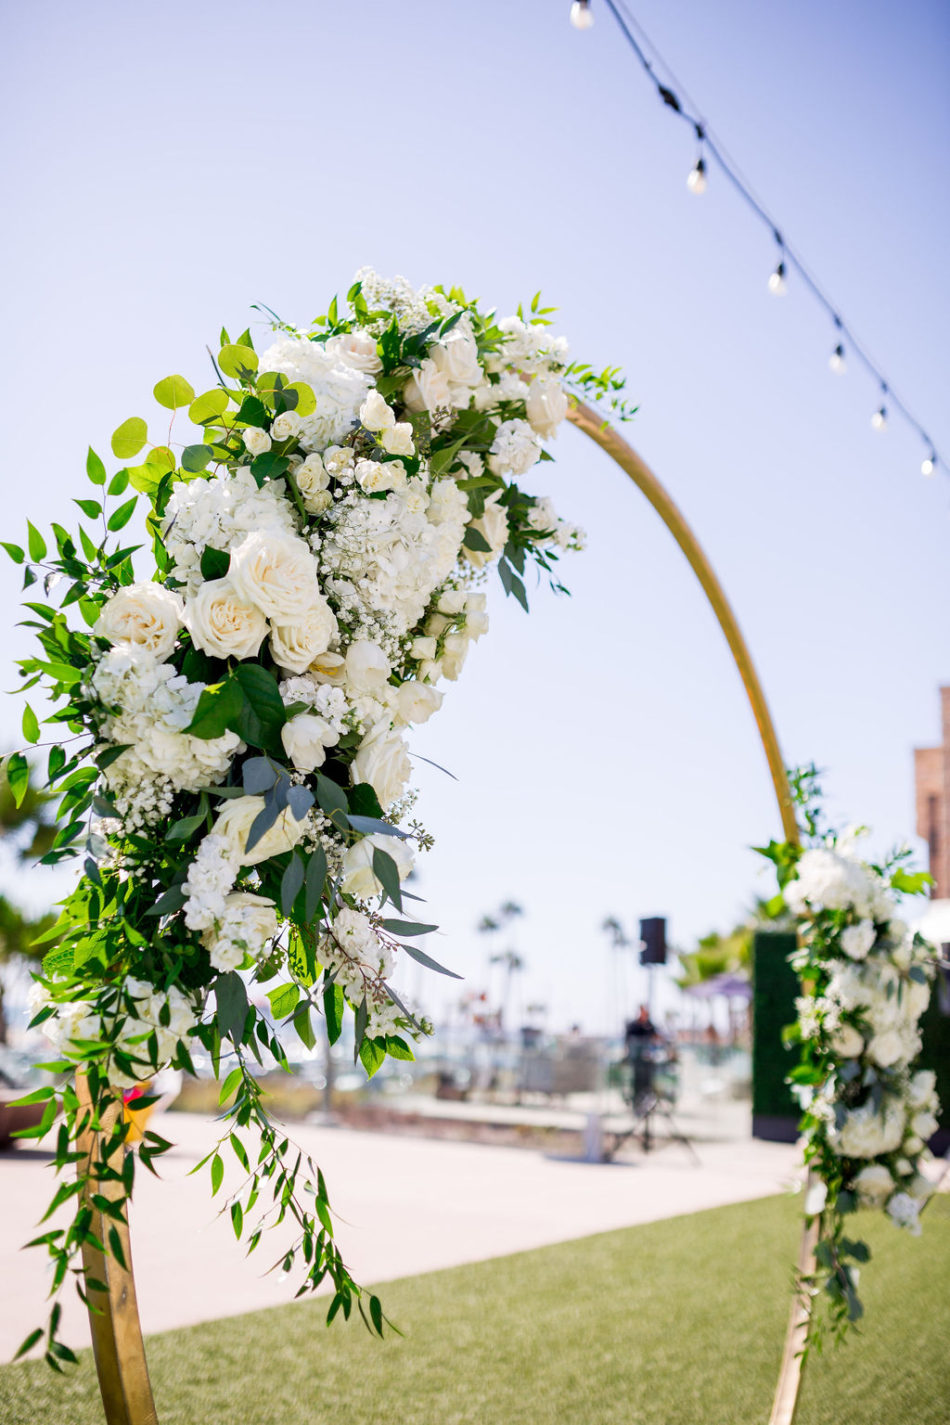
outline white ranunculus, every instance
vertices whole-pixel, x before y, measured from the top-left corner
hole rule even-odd
[[[420,724],[426,722],[441,706],[444,695],[430,684],[416,681],[409,681],[402,684],[396,692],[396,706],[399,719],[404,724]]]
[[[295,410],[288,410],[277,415],[271,426],[271,438],[281,441],[295,438],[299,435],[302,428],[302,420]]]
[[[448,378],[431,357],[427,357],[413,373],[403,390],[403,401],[407,409],[415,413],[426,411],[432,412],[451,408],[453,404]]]
[[[352,784],[365,783],[372,784],[384,812],[404,794],[411,773],[411,765],[406,744],[400,733],[391,729],[387,718],[379,721],[363,739],[351,765]]]
[[[317,657],[327,652],[330,644],[337,635],[337,621],[327,601],[318,594],[310,607],[297,619],[287,622],[274,622],[271,627],[270,646],[273,658],[279,666],[296,673],[302,673],[308,669]]]
[[[526,400],[526,410],[528,419],[533,429],[543,438],[547,439],[556,435],[557,429],[567,414],[568,406],[568,398],[560,381],[555,377],[548,375],[535,376],[529,387]]]
[[[311,453],[294,471],[294,478],[308,513],[321,513],[326,506],[324,499],[329,483],[329,476],[326,470],[323,459],[318,453]],[[314,498],[320,496],[318,509],[314,503]]]
[[[429,635],[419,635],[413,639],[409,646],[409,655],[416,660],[434,659],[437,654],[437,638]]]
[[[338,735],[325,719],[310,713],[300,713],[291,718],[281,729],[281,738],[285,750],[298,771],[310,772],[323,765],[326,757],[326,748],[338,742]]]
[[[468,654],[470,641],[465,632],[447,634],[443,640],[442,667],[442,674],[451,681],[456,681],[461,672]]]
[[[387,453],[398,456],[412,457],[415,453],[412,426],[410,422],[400,422],[383,430],[380,434],[380,443]]]
[[[364,331],[357,331],[330,338],[325,344],[326,353],[336,361],[355,370],[368,374],[377,374],[382,368],[382,362],[377,351],[376,339]]]
[[[329,684],[336,687],[341,687],[345,681],[346,671],[345,659],[338,653],[327,652],[317,656],[313,661],[310,667],[310,674],[318,684]]]
[[[361,639],[353,642],[347,651],[345,659],[345,675],[347,684],[357,692],[377,694],[384,688],[392,671],[390,662],[379,646],[370,640]]]
[[[400,882],[408,876],[414,864],[413,855],[405,840],[379,833],[358,840],[344,851],[341,866],[342,875],[340,884],[343,892],[365,900],[379,893],[383,889],[373,870],[373,853],[377,849],[389,855],[395,861]]]
[[[117,645],[122,645],[146,653],[159,660],[164,660],[173,651],[183,619],[183,603],[178,595],[160,585],[152,583],[138,583],[119,589],[105,604],[93,629],[95,635]]]
[[[232,551],[228,576],[241,598],[257,607],[273,621],[284,625],[303,618],[319,596],[316,561],[307,543],[298,537],[274,530],[259,530],[250,532]]]
[[[876,933],[873,922],[869,920],[863,920],[859,924],[846,927],[841,934],[841,946],[845,953],[854,960],[864,960],[874,944]]]
[[[395,413],[376,388],[370,390],[359,411],[360,420],[365,429],[374,432],[380,432],[395,425]]]
[[[298,821],[288,807],[280,812],[276,820],[251,849],[247,849],[248,835],[257,816],[264,810],[265,802],[263,796],[245,796],[228,800],[218,815],[210,834],[222,837],[228,845],[230,857],[243,865],[254,865],[293,848],[303,834],[305,819]]]
[[[496,491],[486,500],[482,516],[478,519],[471,521],[470,527],[479,532],[490,546],[489,550],[473,550],[464,545],[462,551],[468,561],[476,567],[483,567],[500,555],[507,541],[508,535],[508,521],[505,509],[500,505],[501,491]]]
[[[212,657],[246,659],[256,656],[267,632],[267,620],[256,606],[240,598],[227,577],[205,582],[186,606],[185,621],[195,646]]]
[[[862,1205],[874,1208],[880,1208],[895,1189],[895,1184],[890,1172],[883,1164],[870,1163],[859,1172],[854,1179],[853,1186]]]
[[[245,447],[252,456],[257,456],[270,450],[272,445],[271,436],[261,428],[252,426],[243,431],[243,439]]]

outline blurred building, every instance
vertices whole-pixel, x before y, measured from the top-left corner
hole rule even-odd
[[[929,869],[935,880],[931,893],[933,899],[950,899],[950,686],[940,688],[941,712],[941,746],[915,749],[916,824],[917,834],[927,841],[929,850]]]

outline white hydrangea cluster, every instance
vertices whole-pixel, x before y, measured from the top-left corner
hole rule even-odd
[[[174,793],[221,782],[243,744],[234,732],[206,741],[184,732],[192,719],[204,685],[188,682],[171,664],[159,662],[130,643],[117,643],[103,653],[91,676],[90,694],[106,709],[99,731],[105,742],[128,746],[104,773],[119,813],[129,826],[148,825],[169,814]]]
[[[300,445],[308,452],[323,452],[328,446],[342,442],[352,429],[371,383],[370,376],[360,364],[360,353],[352,351],[345,343],[337,342],[331,347],[305,338],[283,335],[261,355],[261,370],[282,373],[292,382],[302,381],[310,387],[316,399],[316,410],[295,422]]]
[[[784,886],[784,900],[799,918],[801,946],[796,962],[813,988],[797,1001],[799,1035],[815,1046],[830,1065],[824,1083],[796,1087],[797,1096],[832,1152],[844,1163],[845,1185],[866,1206],[885,1207],[895,1223],[917,1230],[917,1214],[932,1189],[920,1169],[929,1156],[926,1143],[938,1127],[934,1074],[913,1068],[921,1049],[919,1022],[929,1002],[934,959],[932,949],[899,918],[889,876],[858,858],[856,837],[806,849],[797,865],[797,876]]]
[[[178,1044],[198,1022],[199,1012],[194,999],[174,984],[166,992],[145,981],[129,976],[124,981],[118,996],[110,990],[107,1004],[92,996],[69,1000],[56,1000],[42,983],[35,982],[30,991],[30,1008],[34,1014],[51,1005],[54,1013],[43,1022],[44,1033],[64,1057],[71,1057],[84,1041],[108,1041],[138,1066],[139,1071],[131,1075],[122,1070],[111,1056],[105,1067],[109,1082],[119,1089],[128,1089],[166,1065],[173,1058]],[[149,1042],[154,1034],[157,1048],[156,1063],[150,1056]]]
[[[296,533],[295,510],[286,493],[286,483],[280,479],[267,482],[259,489],[249,467],[238,467],[207,478],[203,477],[176,484],[169,500],[162,526],[163,543],[172,562],[174,575],[183,585],[187,595],[193,596],[204,582],[200,570],[201,557],[207,547],[227,553],[253,530],[270,530],[292,534]]]

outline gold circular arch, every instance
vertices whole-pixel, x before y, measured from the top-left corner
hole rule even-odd
[[[800,843],[792,795],[773,720],[753,660],[725,592],[697,538],[671,496],[628,442],[590,406],[572,399],[567,419],[609,455],[639,488],[673,536],[699,580],[726,639],[746,691],[769,768],[785,839],[794,844]],[[104,1284],[106,1291],[88,1291],[91,1334],[107,1425],[158,1425],[149,1378],[136,1297],[128,1224],[109,1220],[90,1202],[94,1230],[102,1241],[107,1227],[116,1227],[124,1262],[85,1246],[83,1263],[88,1276]],[[807,1298],[796,1292],[792,1305],[776,1393],[768,1425],[793,1425],[801,1380],[808,1315]],[[97,1124],[90,1116],[77,1144],[80,1152],[98,1159],[102,1140],[109,1137],[110,1124]],[[814,1268],[815,1226],[803,1230],[797,1268],[805,1276]],[[82,1075],[76,1081],[81,1100],[92,1108]],[[100,1192],[109,1197],[108,1182],[100,1184]]]

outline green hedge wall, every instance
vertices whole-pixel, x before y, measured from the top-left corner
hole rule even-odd
[[[942,967],[939,971],[933,990],[930,1004],[921,1021],[923,1044],[921,1064],[936,1071],[936,1085],[941,1104],[940,1120],[941,1128],[935,1147],[937,1152],[944,1152],[950,1144],[950,969]]]
[[[788,963],[788,956],[795,950],[796,940],[795,932],[756,931],[753,941],[753,1036],[752,1059],[752,1107],[754,1116],[786,1117],[797,1122],[801,1112],[784,1080],[796,1061],[793,1052],[782,1041],[782,1029],[795,1020],[794,1001],[799,992],[799,979]]]

